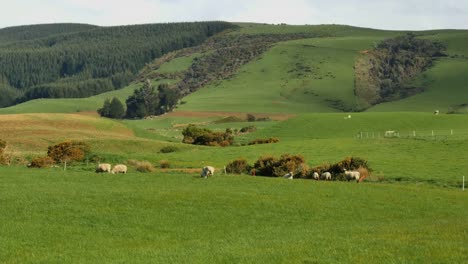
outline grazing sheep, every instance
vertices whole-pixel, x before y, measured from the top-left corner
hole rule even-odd
[[[202,168],[201,177],[207,178],[207,176],[213,176],[214,174],[215,168],[211,166],[206,166]]]
[[[439,114],[439,110],[435,110],[434,113],[434,115],[438,115]]]
[[[115,165],[111,171],[112,174],[118,173],[122,173],[126,174],[127,170],[127,166],[122,164],[117,164],[119,165]]]
[[[316,172],[314,172],[312,176],[313,179],[318,180],[319,180],[319,174]]]
[[[98,165],[95,171],[97,173],[106,172],[110,173],[111,171],[111,164],[107,163],[101,163],[103,164],[98,164]]]
[[[321,179],[327,180],[331,180],[332,179],[331,177],[331,173],[329,172],[325,172],[321,174]]]
[[[284,178],[291,179],[293,179],[293,172],[290,172],[286,174],[282,177]]]
[[[360,177],[360,173],[357,171],[347,171],[346,169],[344,170],[346,177],[346,178],[348,181],[352,180],[356,180],[356,182],[359,182]]]

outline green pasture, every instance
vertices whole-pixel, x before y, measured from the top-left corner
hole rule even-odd
[[[186,70],[190,67],[193,62],[194,59],[201,56],[201,54],[199,53],[194,53],[193,55],[187,56],[179,57],[172,60],[161,65],[157,71],[158,72],[163,73],[167,73],[178,72]]]
[[[311,168],[325,163],[335,163],[349,156],[361,157],[367,160],[374,171],[374,175],[382,181],[390,182],[395,181],[422,182],[454,188],[460,186],[462,177],[468,170],[468,164],[465,160],[468,155],[468,116],[425,113],[401,113],[352,113],[350,118],[344,113],[316,114],[306,114],[284,121],[246,122],[226,123],[216,124],[208,119],[203,123],[201,118],[190,119],[186,118],[153,119],[123,122],[126,126],[134,130],[137,137],[144,138],[120,142],[113,139],[93,141],[100,155],[114,162],[124,162],[128,159],[148,160],[158,167],[160,160],[168,160],[173,168],[198,168],[204,165],[212,165],[219,169],[223,168],[229,162],[238,158],[246,158],[251,165],[261,156],[268,155],[279,156],[286,153],[303,155]],[[230,147],[211,147],[182,144],[182,126],[173,126],[179,124],[196,123],[200,121],[199,126],[223,132],[226,128],[239,130],[243,127],[253,125],[257,128],[256,132],[236,135],[234,145]],[[262,139],[276,136],[281,142],[271,144],[248,146],[243,145],[255,139]],[[170,153],[160,153],[160,149],[168,145],[176,146],[178,151]],[[400,137],[384,137],[386,130],[398,131]]]
[[[332,112],[337,111],[336,107],[353,108],[356,102],[353,92],[354,75],[353,70],[354,60],[358,53],[358,47],[370,47],[374,39],[370,38],[358,44],[355,38],[342,38],[331,44],[329,39],[307,39],[280,43],[264,54],[261,59],[244,66],[233,78],[210,85],[184,98],[185,104],[178,106],[182,110],[194,110],[252,112],[276,113],[319,112]]]
[[[466,233],[468,212],[465,193],[458,189],[442,189],[423,185],[405,184],[361,184],[338,182],[319,182],[308,180],[291,180],[246,176],[216,176],[203,180],[198,174],[162,173],[143,174],[132,171],[125,175],[95,174],[92,169],[76,168],[63,172],[58,169],[43,170],[0,167],[0,199],[2,203],[0,234],[0,263],[312,263],[464,263],[468,254]]]

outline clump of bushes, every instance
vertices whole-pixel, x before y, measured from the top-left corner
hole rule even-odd
[[[226,167],[226,171],[227,173],[236,174],[248,174],[251,168],[251,166],[250,166],[245,158],[241,158],[234,160],[227,164]]]
[[[178,151],[178,148],[174,146],[166,146],[162,148],[161,148],[160,152],[163,153],[169,153]]]
[[[366,160],[358,157],[348,157],[336,163],[332,164],[323,164],[315,167],[311,169],[306,178],[310,178],[314,171],[315,172],[321,173],[327,171],[332,174],[332,179],[342,181],[346,180],[344,173],[344,169],[351,170],[356,170],[363,173],[361,177],[362,179],[363,175],[367,175],[366,178],[370,174],[371,170]]]
[[[279,142],[279,139],[274,137],[271,137],[267,139],[256,139],[248,143],[248,145],[264,144],[275,143]]]
[[[289,172],[292,172],[300,177],[305,177],[308,171],[308,167],[305,163],[305,159],[302,155],[298,155],[282,154],[279,159],[271,156],[263,156],[258,159],[253,166],[257,175],[267,176],[274,177],[280,177],[284,175]]]
[[[55,162],[51,157],[47,156],[43,157],[38,157],[34,158],[28,166],[28,167],[33,168],[50,168],[51,166],[55,164]]]
[[[189,144],[201,145],[212,146],[227,146],[232,145],[233,141],[234,141],[233,132],[231,129],[228,129],[224,132],[214,132],[209,129],[205,128],[200,128],[195,125],[191,124],[181,132],[184,137],[182,142]]]
[[[281,177],[290,172],[294,173],[294,178],[301,178],[312,179],[313,173],[316,172],[320,175],[324,172],[330,172],[332,175],[332,180],[346,180],[344,169],[351,170],[356,170],[360,172],[360,181],[371,175],[370,174],[371,169],[366,160],[358,157],[348,157],[334,164],[324,164],[311,168],[307,165],[304,157],[300,155],[283,154],[278,158],[271,156],[261,156],[251,167],[248,163],[247,160],[243,158],[239,158],[231,162],[226,165],[226,172],[234,174],[241,174],[251,172],[255,175],[273,177]]]
[[[148,161],[141,161],[133,160],[129,160],[128,163],[129,164],[135,167],[137,171],[145,173],[156,171],[153,165]]]

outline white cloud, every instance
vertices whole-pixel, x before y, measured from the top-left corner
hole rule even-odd
[[[133,0],[129,1],[111,0],[0,0],[0,27],[27,24],[69,22],[75,22],[102,25],[118,25],[169,22],[219,20],[242,22],[284,23],[293,24],[329,24],[334,23],[386,29],[414,29],[447,28],[468,28],[468,0],[389,0],[385,1],[365,0],[291,0],[285,1],[249,0],[201,0],[197,1],[183,0]]]

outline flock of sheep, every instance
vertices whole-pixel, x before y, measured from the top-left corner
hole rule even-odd
[[[360,176],[360,172],[358,171],[349,171],[345,169],[344,171],[345,173],[346,179],[349,181],[354,180],[357,182],[359,182]],[[314,172],[312,176],[313,179],[316,180],[332,180],[332,176],[330,172],[324,172],[319,175],[319,173],[315,172]],[[293,179],[293,172],[290,172],[286,174],[282,177],[289,179]]]
[[[106,163],[102,163],[97,165],[96,171],[97,173],[102,172],[106,172],[114,174],[117,173],[127,173],[127,166],[122,164],[116,164],[111,170],[111,164]],[[354,180],[359,183],[360,175],[360,171],[349,171],[345,169],[345,173],[347,181]],[[324,172],[320,175],[316,172],[314,172],[312,178],[316,180],[332,180],[331,172]],[[214,175],[215,168],[211,166],[206,166],[202,168],[201,177],[206,178]],[[289,179],[293,179],[294,175],[293,172],[289,172],[282,177]]]
[[[97,173],[104,172],[113,173],[111,174],[120,173],[124,173],[124,175],[127,171],[127,166],[122,164],[119,164],[115,165],[111,170],[111,164],[107,163],[101,163],[97,165],[96,171]]]
[[[358,171],[349,171],[345,169],[344,171],[346,176],[347,181],[356,180],[354,181],[359,182],[360,176],[360,172]],[[332,176],[330,172],[323,172],[320,176],[317,172],[313,172],[313,179],[318,180],[332,180]],[[209,176],[213,176],[214,174],[215,168],[211,166],[206,166],[202,168],[201,177],[206,178]],[[292,179],[294,178],[294,174],[293,172],[289,172],[283,176],[283,178]]]

